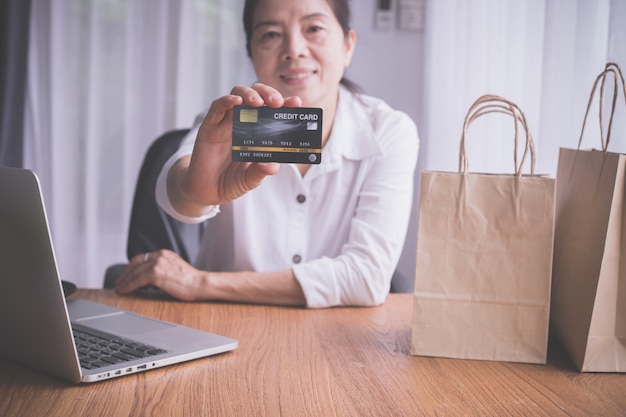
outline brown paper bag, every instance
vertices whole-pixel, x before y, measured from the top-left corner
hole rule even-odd
[[[610,63],[594,82],[577,149],[560,149],[557,176],[557,198],[551,322],[554,330],[577,367],[581,372],[626,372],[626,216],[625,199],[626,155],[607,152],[618,90],[614,90],[611,115],[606,140],[601,126],[602,151],[580,150],[585,124],[596,91],[600,86],[600,120],[602,121],[602,97],[607,76],[613,75],[616,87],[621,84],[626,104],[626,89],[622,72],[617,65]]]
[[[417,252],[411,351],[413,355],[534,363],[545,363],[547,349],[554,225],[555,179],[534,175],[534,145],[523,112],[514,104],[500,97],[487,95],[480,98],[472,105],[466,117],[461,142],[460,173],[423,171],[419,210]],[[513,116],[515,127],[515,173],[506,175],[469,173],[465,144],[468,125],[477,118],[493,112],[505,113]],[[517,161],[517,147],[520,123],[527,134],[521,161]],[[530,157],[531,175],[522,175],[523,164]]]

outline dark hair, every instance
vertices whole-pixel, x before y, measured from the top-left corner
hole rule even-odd
[[[342,29],[345,37],[348,36],[351,28],[350,23],[351,17],[349,0],[326,0],[329,4],[334,13],[334,14]],[[253,30],[253,18],[254,12],[261,0],[246,0],[244,5],[243,16],[243,22],[246,38],[246,48],[248,56],[251,57],[252,53],[251,48],[251,41]],[[343,85],[349,90],[354,93],[360,93],[361,89],[357,84],[343,77],[340,82]]]

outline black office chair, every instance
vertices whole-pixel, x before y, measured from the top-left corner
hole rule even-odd
[[[390,293],[414,293],[414,278],[406,275],[402,273],[396,269],[393,275],[392,274]]]
[[[189,263],[195,259],[204,227],[203,224],[186,224],[174,219],[161,209],[155,199],[155,189],[158,176],[165,163],[178,148],[183,137],[188,133],[190,129],[181,129],[165,133],[154,141],[145,155],[136,186],[132,209],[128,235],[127,250],[127,256],[130,261],[136,255],[163,249],[169,249],[177,253]],[[104,281],[104,288],[112,288],[127,264],[115,264],[106,269]]]
[[[162,249],[169,249],[177,253],[188,262],[192,262],[196,257],[204,228],[203,224],[187,224],[176,220],[164,212],[155,200],[155,190],[157,178],[164,164],[178,148],[183,137],[188,133],[190,129],[182,129],[168,132],[156,139],[148,150],[144,159],[136,186],[131,215],[127,246],[127,255],[129,260],[137,255]],[[413,292],[413,278],[405,276],[396,270],[391,281],[391,292]],[[106,269],[104,281],[104,288],[114,288],[116,282],[127,264],[115,264]]]

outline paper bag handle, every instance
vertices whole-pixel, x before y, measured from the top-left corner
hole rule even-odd
[[[585,128],[587,120],[595,94],[598,88],[598,84],[600,84],[599,115],[600,136],[602,147],[602,151],[607,152],[610,141],[611,131],[619,93],[620,80],[626,106],[626,82],[622,71],[619,65],[610,61],[605,67],[605,70],[599,74],[594,82],[590,95],[582,126],[578,146],[578,150],[581,147]],[[603,121],[604,93],[606,79],[609,74],[613,75],[614,82],[613,95],[606,139],[604,135]]]
[[[526,117],[522,110],[514,103],[506,99],[496,95],[487,94],[480,97],[472,104],[465,118],[462,134],[461,141],[459,164],[459,172],[468,173],[469,169],[466,146],[466,140],[467,132],[471,123],[481,116],[491,113],[501,113],[511,115],[514,120],[515,135],[514,136],[514,153],[515,175],[521,176],[524,163],[530,153],[530,167],[531,175],[534,175],[535,169],[535,149],[534,142],[527,123]],[[524,128],[526,137],[524,150],[521,160],[518,164],[519,124]]]

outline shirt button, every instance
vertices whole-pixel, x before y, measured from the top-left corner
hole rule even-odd
[[[294,264],[298,264],[302,261],[302,257],[299,255],[297,254],[292,257],[292,261]]]
[[[305,195],[301,194],[300,193],[297,197],[297,202],[299,203],[303,203],[307,200],[306,199]]]

